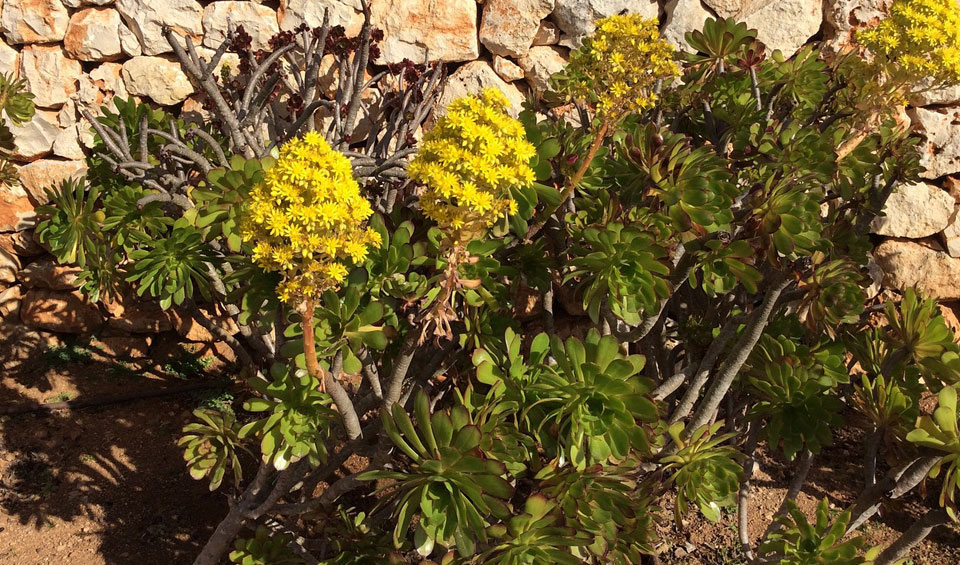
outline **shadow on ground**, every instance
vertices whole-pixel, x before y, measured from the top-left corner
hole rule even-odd
[[[164,564],[189,563],[226,510],[224,494],[208,492],[205,482],[189,479],[176,441],[193,408],[222,394],[220,389],[72,410],[46,411],[0,416],[0,562],[5,564],[70,563],[74,565],[109,564]],[[203,359],[207,351],[182,352],[177,346],[154,348],[161,356],[152,363],[113,359],[79,345],[57,344],[47,335],[7,324],[0,338],[0,411],[54,402],[100,398],[113,395],[182,386],[186,380],[209,379]]]

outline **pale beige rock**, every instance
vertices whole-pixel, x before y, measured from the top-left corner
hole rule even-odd
[[[713,10],[720,18],[733,18],[738,20],[742,20],[743,16],[753,12],[771,3],[780,0],[703,0],[706,6]]]
[[[28,327],[56,332],[84,334],[93,332],[102,325],[103,320],[97,308],[78,292],[55,291],[44,289],[33,289],[24,293],[21,304],[20,313],[21,321]]]
[[[560,42],[560,31],[556,24],[547,20],[542,20],[531,45],[536,46],[554,45]]]
[[[373,25],[384,31],[385,37],[381,45],[382,54],[379,61],[386,64],[397,63],[406,58],[421,64],[428,51],[431,61],[453,62],[458,61],[471,61],[479,57],[479,49],[477,25],[477,5],[475,0],[372,0],[371,8]]]
[[[56,45],[29,45],[21,53],[21,78],[26,81],[29,91],[35,95],[34,102],[38,108],[58,108],[63,105],[70,96],[77,92],[79,79],[83,71],[80,62],[67,57],[62,49]]]
[[[69,20],[69,12],[60,0],[3,0],[2,9],[0,13],[0,27],[7,42],[12,44],[37,43],[44,43],[63,40]]]
[[[551,46],[538,46],[530,49],[526,55],[518,60],[519,66],[523,69],[525,77],[530,86],[538,93],[545,91],[549,86],[550,79],[553,74],[563,69],[567,60],[566,54],[563,48]]]
[[[124,25],[119,28],[119,37],[122,51],[124,56],[131,57],[142,55],[143,51],[138,37],[125,25]]]
[[[0,318],[18,317],[21,304],[22,296],[22,291],[20,285],[15,285],[0,291]]]
[[[177,62],[161,57],[141,56],[132,58],[123,64],[122,74],[124,84],[128,92],[134,95],[150,97],[154,102],[163,105],[173,105],[183,101],[194,91],[193,86]]]
[[[116,0],[116,7],[132,32],[139,40],[144,55],[156,55],[169,52],[173,50],[162,32],[165,25],[170,27],[178,37],[190,36],[195,44],[199,43],[203,32],[202,23],[203,10],[200,4],[193,0]]]
[[[594,23],[597,19],[621,13],[637,13],[647,18],[657,19],[659,15],[659,8],[656,0],[556,0],[556,7],[551,17],[559,27],[570,39],[573,46],[579,46],[582,37],[595,29]]]
[[[952,105],[960,103],[960,86],[949,86],[941,88],[935,88],[919,92],[910,97],[910,104],[914,106],[941,105]]]
[[[60,132],[58,115],[55,111],[37,110],[31,121],[19,126],[10,124],[10,129],[13,134],[15,142],[15,150],[13,156],[16,160],[31,161],[41,158],[51,152],[53,144]]]
[[[927,169],[921,174],[922,178],[933,179],[946,175],[960,172],[960,109],[950,108],[940,110],[921,108],[917,108],[909,110],[915,131],[923,137],[923,142],[920,146],[921,156],[921,165]]]
[[[79,8],[85,6],[104,6],[113,4],[115,0],[62,0],[64,5],[69,8]]]
[[[339,25],[344,27],[348,36],[353,36],[360,32],[363,21],[360,0],[280,0],[278,15],[280,30],[291,30],[303,24],[312,28],[319,27],[323,24],[324,10],[329,11],[330,25],[335,26]]]
[[[90,73],[82,76],[79,82],[79,91],[77,97],[77,104],[80,108],[88,111],[96,116],[102,115],[104,108],[116,109],[112,101],[115,96],[125,99],[129,97],[122,75],[123,65],[119,63],[106,62],[93,69]],[[86,147],[90,147],[87,141],[90,137],[89,130],[90,126],[84,118],[80,117],[78,119],[81,144]]]
[[[757,29],[757,38],[767,46],[770,51],[778,49],[787,57],[791,56],[812,37],[819,32],[823,20],[822,3],[818,1],[804,0],[776,0],[750,13],[743,21],[751,28]]]
[[[59,264],[53,257],[43,257],[26,265],[21,271],[19,279],[25,288],[43,288],[51,290],[73,290],[79,287],[77,280],[81,271],[79,267]]]
[[[20,168],[20,182],[33,201],[39,204],[47,203],[45,189],[59,185],[64,180],[70,178],[78,178],[83,176],[87,168],[84,161],[72,161],[43,159],[36,161]]]
[[[540,21],[554,10],[555,0],[486,0],[483,5],[479,37],[482,44],[495,55],[517,57],[525,55],[540,27]]]
[[[57,113],[58,123],[61,129],[64,129],[74,125],[77,123],[77,114],[76,103],[73,98],[69,98],[64,104]]]
[[[504,81],[487,62],[480,60],[470,62],[460,67],[448,77],[442,94],[437,103],[439,108],[445,108],[451,102],[461,97],[481,93],[485,88],[492,87],[497,88],[503,92],[510,103],[509,112],[515,116],[519,113],[522,104],[525,98],[521,91],[515,86]]]
[[[0,232],[13,232],[27,230],[36,226],[36,215],[34,211],[35,206],[30,201],[25,191],[20,187],[0,186]]]
[[[75,124],[61,131],[56,138],[52,147],[54,155],[62,158],[74,160],[81,160],[86,158],[80,140],[79,124]]]
[[[668,41],[682,49],[688,48],[685,38],[685,33],[697,30],[702,30],[705,20],[715,16],[703,4],[700,0],[668,0],[665,5],[666,19],[661,34]]]
[[[512,61],[498,55],[494,57],[493,64],[493,68],[502,79],[508,82],[515,82],[524,78],[524,72],[522,68]]]
[[[882,215],[875,218],[871,225],[872,232],[879,235],[917,239],[933,235],[946,228],[954,211],[955,201],[947,192],[936,186],[925,183],[916,183],[898,186],[890,195],[884,207]]]
[[[10,284],[15,283],[18,279],[18,274],[21,269],[21,264],[17,255],[0,247],[0,283]]]
[[[15,77],[19,77],[20,67],[19,51],[8,45],[4,42],[0,40],[0,74],[11,74]]]
[[[64,40],[64,50],[70,57],[83,61],[101,61],[115,59],[123,55],[120,33],[120,29],[125,27],[119,13],[115,9],[105,8],[87,8],[74,13],[71,17]]]
[[[828,24],[825,35],[829,46],[834,50],[841,50],[852,43],[856,31],[861,28],[876,23],[885,16],[893,0],[827,0],[824,4],[824,20]]]
[[[950,221],[942,233],[945,248],[947,252],[951,257],[960,258],[960,213],[955,212],[951,217]]]
[[[226,38],[229,30],[243,27],[244,31],[252,37],[251,48],[255,50],[269,48],[269,39],[279,31],[278,18],[276,13],[268,7],[246,1],[216,1],[204,7],[202,20],[204,33],[203,44],[216,50]]]
[[[946,253],[910,240],[891,239],[883,242],[875,249],[873,254],[877,262],[884,271],[884,287],[902,290],[913,287],[926,297],[938,300],[960,299],[960,259],[953,258]]]

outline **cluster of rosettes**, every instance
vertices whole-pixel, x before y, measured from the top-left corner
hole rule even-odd
[[[346,262],[361,263],[367,258],[368,246],[380,247],[381,239],[377,232],[364,226],[372,211],[370,204],[361,194],[348,159],[335,150],[317,132],[309,132],[301,139],[295,139],[282,146],[276,164],[266,171],[264,181],[252,189],[241,231],[243,241],[254,243],[253,260],[266,270],[281,272],[285,277],[278,290],[281,299],[289,303],[318,296],[324,291],[339,286],[348,274]]]
[[[943,83],[953,84],[960,83],[960,8],[955,0],[898,0],[891,7],[889,16],[874,27],[860,31],[856,37],[859,43],[871,51],[879,61],[893,66],[892,72],[900,71],[907,74],[907,78],[919,83],[926,79],[932,78]]]
[[[674,59],[674,50],[671,44],[660,37],[657,20],[644,18],[636,14],[610,16],[597,21],[595,32],[584,39],[582,47],[573,53],[566,71],[571,80],[569,87],[570,93],[575,98],[588,100],[597,97],[598,111],[607,116],[618,117],[627,112],[646,109],[652,106],[658,99],[652,88],[659,80],[672,78],[679,75],[680,70]]]
[[[535,153],[535,147],[527,141],[522,124],[507,114],[507,100],[499,90],[490,87],[480,95],[461,98],[449,104],[447,112],[425,136],[419,152],[408,169],[410,178],[427,186],[420,198],[421,207],[425,215],[448,231],[457,232],[458,238],[469,240],[478,237],[506,214],[516,212],[516,203],[510,196],[511,190],[528,186],[534,181],[534,174],[528,163]]]

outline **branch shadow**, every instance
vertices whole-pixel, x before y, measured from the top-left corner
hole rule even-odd
[[[90,553],[93,562],[110,564],[151,563],[181,563],[191,561],[228,508],[223,493],[209,491],[206,482],[190,479],[176,443],[183,425],[192,418],[191,412],[203,399],[197,394],[183,394],[70,410],[42,411],[0,416],[0,563],[58,562],[67,558],[86,563],[82,556]],[[79,348],[84,341],[61,343],[52,335],[0,321],[0,414],[12,407],[35,407],[46,402],[95,399],[122,393],[160,390],[184,384],[184,379],[214,379],[212,374],[171,375],[165,369],[178,360],[177,348],[164,345],[178,340],[176,335],[167,336],[151,346],[171,353],[161,360],[116,358],[90,347],[90,356],[50,358],[51,347]],[[212,348],[198,348],[194,355],[208,355]]]

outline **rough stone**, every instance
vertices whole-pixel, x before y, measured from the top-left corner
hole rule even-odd
[[[469,61],[479,58],[479,48],[477,24],[477,4],[475,0],[372,0],[371,7],[373,25],[383,30],[385,37],[381,45],[381,57],[378,62],[389,64],[397,63],[406,58],[421,64],[429,51],[429,60],[446,62]]]
[[[347,35],[352,36],[357,34],[362,27],[363,19],[359,0],[280,0],[278,14],[279,26],[281,30],[291,30],[304,23],[311,28],[322,26],[325,10],[329,10],[331,26],[341,25],[345,28]]]
[[[194,43],[198,43],[203,32],[202,21],[203,10],[200,4],[194,0],[115,0],[117,9],[139,41],[144,55],[156,55],[172,51],[172,48],[163,34],[163,28],[168,25],[178,37],[190,36]]]
[[[871,226],[872,232],[879,235],[917,239],[933,235],[946,228],[954,211],[955,201],[947,192],[936,186],[924,183],[917,183],[898,186],[891,194],[885,204],[882,215],[875,218]]]
[[[914,241],[898,239],[891,239],[883,242],[874,249],[874,257],[884,272],[884,287],[902,290],[914,287],[926,297],[938,300],[944,299],[948,300],[960,298],[960,259],[953,258],[946,253]]]
[[[515,82],[524,78],[524,70],[518,65],[510,60],[500,56],[495,56],[493,62],[493,68],[502,79],[508,82]]]
[[[572,46],[578,46],[583,36],[590,33],[595,29],[594,22],[598,19],[623,12],[637,13],[647,18],[659,18],[659,8],[656,0],[557,0],[555,9],[552,14],[552,18],[563,32],[568,35]]]
[[[56,332],[83,334],[90,333],[98,329],[104,321],[97,308],[78,292],[55,291],[44,289],[33,289],[24,293],[21,304],[20,313],[21,321],[28,327]]]
[[[841,50],[852,42],[856,30],[875,23],[885,16],[893,0],[829,0],[824,3],[824,19],[829,27],[826,34],[828,42],[834,50]]]
[[[955,108],[943,110],[937,110],[922,108],[916,108],[909,111],[915,129],[925,140],[920,146],[921,154],[921,165],[927,169],[921,174],[922,178],[933,179],[946,175],[960,172],[960,109]]]
[[[56,42],[63,39],[66,31],[69,19],[69,12],[60,0],[4,0],[0,14],[0,24],[7,42],[14,44]]]
[[[45,249],[40,246],[34,239],[34,230],[24,231],[0,234],[0,248],[15,254],[21,258],[31,258],[46,253]]]
[[[85,6],[102,6],[114,4],[114,0],[62,0],[64,5],[69,8],[79,8]]]
[[[77,278],[81,271],[80,267],[59,264],[53,257],[43,257],[26,265],[21,271],[19,279],[25,288],[43,288],[51,290],[73,290],[79,288]]]
[[[87,169],[85,161],[44,160],[39,160],[20,168],[20,178],[22,186],[27,192],[32,200],[39,205],[47,202],[45,189],[58,185],[64,180],[71,177],[81,177]]]
[[[696,30],[702,30],[705,20],[714,16],[703,4],[700,0],[668,0],[665,5],[666,19],[661,34],[668,41],[681,48],[687,48],[685,33]]]
[[[551,46],[538,46],[530,49],[526,55],[518,60],[519,66],[523,69],[526,80],[536,93],[540,93],[548,89],[550,79],[553,74],[563,69],[567,60],[563,48]]]
[[[960,86],[950,86],[948,87],[925,90],[910,97],[910,104],[914,106],[943,105],[952,105],[960,102]]]
[[[560,40],[560,31],[556,24],[548,20],[542,20],[533,40],[532,46],[556,45]]]
[[[124,53],[121,44],[120,29],[125,28],[121,16],[116,10],[108,8],[88,8],[74,13],[71,17],[64,40],[64,50],[69,56],[82,61],[99,61],[116,59]]]
[[[108,326],[113,329],[131,333],[158,333],[173,330],[173,325],[170,314],[166,311],[162,310],[157,302],[144,302],[131,297],[125,297],[119,302],[113,302],[104,305],[112,317],[108,320]]]
[[[540,28],[540,21],[554,9],[555,0],[486,0],[483,6],[482,17],[479,33],[479,39],[487,49],[496,55],[518,57],[525,55]]]
[[[80,142],[80,137],[81,133],[79,124],[74,124],[66,129],[62,130],[57,136],[53,144],[53,155],[72,160],[81,160],[86,157]]]
[[[269,39],[279,31],[277,14],[268,7],[246,1],[216,1],[204,7],[202,20],[204,33],[203,44],[208,47],[215,49],[225,40],[230,29],[236,29],[242,26],[245,32],[252,37],[251,47],[253,51],[269,48]]]
[[[34,211],[35,206],[30,201],[25,191],[20,187],[8,187],[0,186],[0,232],[12,232],[26,230],[32,228],[36,225],[36,215]]]
[[[16,282],[18,278],[18,274],[21,268],[21,264],[17,255],[4,249],[0,248],[0,283],[5,283],[10,284]]]
[[[771,50],[779,49],[785,56],[790,57],[813,36],[819,32],[823,20],[822,3],[818,1],[802,0],[778,0],[766,4],[744,18],[744,22],[751,28],[756,28],[758,33],[757,38]]]
[[[437,103],[438,107],[445,108],[452,101],[467,95],[478,94],[488,87],[494,87],[499,89],[503,92],[510,103],[509,111],[514,115],[518,114],[525,98],[517,87],[504,81],[487,62],[478,60],[466,64],[457,69],[447,80],[443,93]]]
[[[119,37],[122,51],[124,56],[131,57],[142,55],[143,51],[139,39],[126,25],[122,25],[119,29]]]
[[[19,314],[22,297],[22,291],[20,285],[15,285],[0,291],[0,318],[8,318],[17,316]]]
[[[197,342],[212,342],[218,339],[208,330],[195,321],[192,317],[185,313],[175,311],[172,316],[174,323],[174,327],[178,334],[188,341]],[[201,309],[204,315],[214,324],[230,335],[235,335],[239,330],[232,317],[224,315],[222,316],[212,314],[208,311]]]
[[[149,345],[149,338],[136,336],[98,336],[94,343],[105,355],[116,358],[143,358],[148,355]]]
[[[21,77],[27,82],[28,90],[35,95],[34,102],[38,108],[58,108],[63,105],[70,96],[77,92],[79,79],[83,71],[80,62],[67,57],[58,45],[32,45],[25,48],[21,54]]]
[[[742,19],[744,15],[751,13],[770,3],[779,0],[703,0],[707,7],[711,8],[719,17],[726,18]]]
[[[147,96],[157,103],[163,105],[173,105],[183,101],[194,91],[192,84],[177,62],[161,57],[141,56],[132,58],[123,64],[122,75],[125,86],[129,93],[140,96]]]
[[[12,156],[18,160],[29,161],[38,159],[50,153],[52,149],[53,144],[60,132],[58,116],[56,112],[37,110],[31,121],[19,126],[11,124],[10,129],[13,134],[15,142],[15,150]]]
[[[0,40],[0,74],[12,74],[16,77],[19,76],[20,69],[19,66],[19,51],[8,45],[4,42]]]
[[[942,237],[944,242],[944,246],[947,252],[951,257],[960,258],[960,213],[955,212],[951,217],[950,221],[942,233]]]

